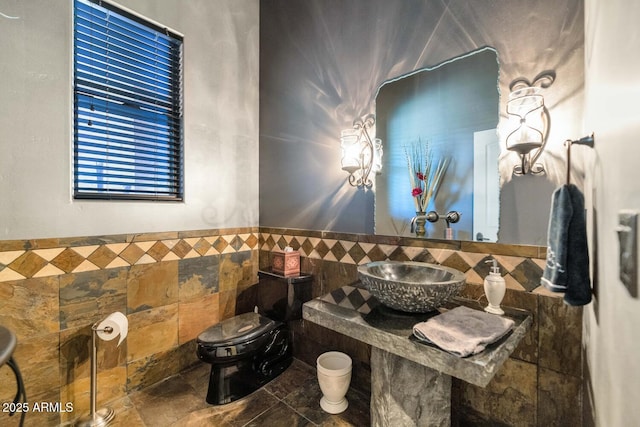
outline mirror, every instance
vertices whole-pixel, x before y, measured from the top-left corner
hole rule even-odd
[[[379,89],[376,98],[376,135],[383,140],[384,150],[382,174],[376,177],[375,234],[388,235],[415,236],[410,229],[409,224],[416,211],[408,169],[406,149],[416,142],[427,144],[435,162],[442,157],[450,160],[438,191],[426,210],[440,213],[440,220],[426,223],[426,238],[443,239],[447,234],[445,217],[448,212],[456,211],[461,214],[460,220],[451,226],[448,237],[457,240],[479,240],[491,242],[499,241],[500,189],[498,166],[500,148],[497,130],[500,104],[498,59],[496,50],[484,48],[431,67],[385,82]]]

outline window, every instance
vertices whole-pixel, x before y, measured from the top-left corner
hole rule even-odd
[[[182,76],[182,37],[104,1],[95,0],[74,0],[74,199],[183,200]]]

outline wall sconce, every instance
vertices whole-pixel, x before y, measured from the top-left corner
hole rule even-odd
[[[532,83],[523,78],[514,80],[510,85],[511,92],[507,104],[507,112],[516,123],[516,128],[506,137],[506,145],[508,150],[517,152],[521,161],[519,165],[514,166],[513,173],[519,175],[544,173],[544,166],[537,162],[544,149],[550,129],[550,117],[540,89],[549,87],[555,79],[555,71],[545,71],[537,76]]]
[[[349,173],[348,183],[355,187],[372,187],[373,182],[370,177],[371,173],[380,173],[382,166],[382,158],[383,152],[380,138],[371,139],[369,132],[375,123],[375,118],[371,114],[362,119],[358,119],[354,121],[353,128],[342,130],[341,135],[342,161],[342,169]]]

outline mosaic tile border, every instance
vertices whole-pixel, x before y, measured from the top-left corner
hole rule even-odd
[[[545,253],[543,248],[532,246],[505,245],[468,242],[416,239],[410,238],[260,227],[246,227],[229,229],[70,238],[8,241],[0,241],[0,282],[37,278],[145,264],[254,250],[270,251],[290,246],[299,251],[302,256],[314,260],[330,261],[354,265],[387,259],[432,262],[452,267],[465,272],[468,283],[481,284],[489,269],[485,262],[490,255],[498,261],[509,288],[528,292],[545,293],[539,282],[544,266]]]
[[[455,268],[465,273],[468,283],[481,285],[489,270],[489,265],[485,263],[491,256],[497,260],[508,287],[520,291],[540,293],[552,296],[557,296],[562,294],[551,294],[539,285],[544,267],[544,248],[534,246],[504,245],[468,242],[431,240],[325,232],[260,227],[259,250],[268,252],[290,246],[311,260],[331,261],[352,265],[361,265],[372,261],[391,260],[432,262]]]
[[[321,297],[320,299],[326,302],[339,306],[358,311],[363,314],[367,314],[371,312],[372,309],[379,305],[378,299],[371,299],[371,295],[368,290],[346,285]]]
[[[110,238],[100,237],[69,240],[69,244],[56,246],[56,240],[19,241],[5,242],[0,246],[0,282],[20,280],[107,269],[145,264],[254,250],[258,247],[258,232],[254,227],[244,229],[212,230],[197,232],[150,234],[134,235],[118,238],[114,236]],[[17,245],[22,245],[22,249],[16,249]]]

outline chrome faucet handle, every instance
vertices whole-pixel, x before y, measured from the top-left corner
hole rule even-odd
[[[451,211],[446,214],[446,220],[447,224],[453,223],[457,223],[460,219],[461,215],[458,211]]]
[[[437,222],[439,219],[439,214],[435,211],[429,211],[425,216],[427,220],[428,221],[434,223],[432,222]]]

